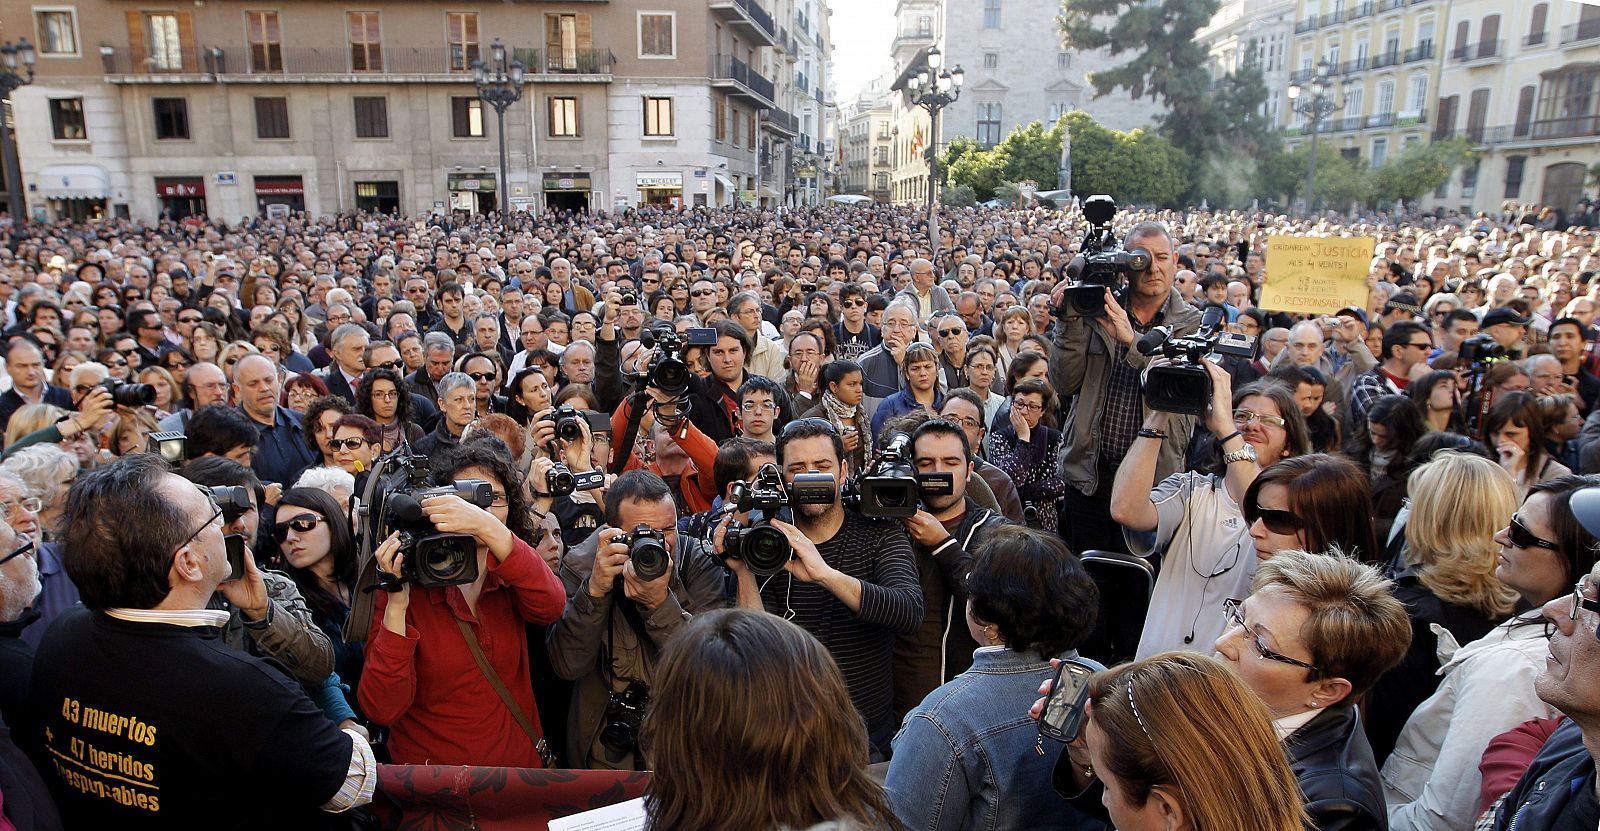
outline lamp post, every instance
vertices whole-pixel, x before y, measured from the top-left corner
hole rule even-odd
[[[499,148],[499,180],[500,212],[503,217],[510,215],[507,151],[505,127],[505,111],[522,97],[525,74],[524,66],[520,60],[512,59],[508,65],[506,47],[497,37],[490,46],[488,62],[481,59],[471,63],[478,97],[496,111]]]
[[[931,258],[937,260],[939,243],[937,220],[938,205],[936,192],[938,173],[937,145],[940,111],[958,99],[964,79],[964,72],[959,65],[951,69],[942,69],[943,55],[936,46],[928,51],[925,65],[907,81],[910,102],[927,110],[930,116],[930,134],[926,151],[929,168],[928,193],[929,227]]]
[[[15,44],[8,41],[0,46],[0,164],[3,168],[8,194],[8,208],[14,226],[20,227],[26,220],[20,166],[9,125],[5,121],[6,111],[9,107],[11,94],[16,88],[33,83],[37,55],[35,47],[24,36]]]
[[[1297,83],[1291,83],[1287,91],[1293,111],[1307,116],[1311,138],[1307,185],[1306,208],[1308,215],[1315,212],[1314,192],[1317,157],[1317,139],[1319,123],[1328,116],[1343,109],[1348,98],[1350,80],[1346,79],[1338,90],[1336,99],[1331,79],[1334,66],[1325,58],[1318,62],[1308,88],[1303,88]]]

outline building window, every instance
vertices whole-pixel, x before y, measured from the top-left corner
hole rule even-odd
[[[1526,156],[1514,155],[1507,157],[1507,163],[1505,183],[1504,199],[1519,199],[1527,158]]]
[[[917,23],[917,33],[919,37],[928,37],[932,35],[932,23],[931,16],[926,15],[918,16]]]
[[[581,135],[578,118],[578,99],[574,97],[550,97],[549,102],[549,134],[553,137],[577,137]]]
[[[351,57],[351,70],[357,72],[383,72],[383,61],[379,12],[347,12],[347,26]]]
[[[147,52],[146,59],[151,70],[165,72],[178,72],[184,69],[183,46],[178,15],[173,13],[151,13],[144,16]]]
[[[736,110],[732,112],[731,137],[731,144],[735,147],[741,146],[741,131],[740,124],[741,120],[739,114]]]
[[[1525,40],[1525,46],[1536,46],[1544,43],[1548,12],[1548,4],[1544,3],[1534,4],[1530,18],[1529,32]]]
[[[1407,99],[1407,112],[1419,113],[1424,109],[1428,88],[1428,77],[1424,75],[1415,75],[1410,78]]]
[[[479,60],[479,15],[474,12],[447,12],[447,35],[451,71],[470,71],[473,62]]]
[[[75,55],[79,52],[76,25],[75,10],[39,10],[35,14],[39,55]]]
[[[1001,139],[1000,131],[1001,105],[997,102],[977,104],[977,131],[976,138],[981,147],[991,147],[999,143]]]
[[[256,97],[254,101],[257,139],[287,139],[291,137],[287,103],[287,97]]]
[[[48,100],[54,140],[83,140],[87,139],[82,98],[61,98]]]
[[[875,174],[875,189],[880,191],[889,189],[889,174],[885,173]]]
[[[281,24],[278,12],[272,11],[246,11],[247,34],[252,72],[282,72],[283,68]]]
[[[1057,57],[1057,66],[1061,69],[1066,69],[1071,67],[1071,53],[1067,52],[1058,52]]]
[[[389,129],[387,114],[387,99],[381,96],[361,96],[353,98],[355,137],[360,138],[389,138]]]
[[[357,210],[370,213],[378,213],[393,214],[399,211],[399,184],[393,181],[354,182]]]
[[[998,67],[999,57],[998,53],[992,52],[987,52],[983,54],[983,66],[987,69],[994,69]]]
[[[983,15],[983,27],[989,29],[999,28],[1001,24],[1001,0],[984,0]]]
[[[1382,116],[1392,114],[1394,110],[1395,81],[1386,79],[1378,85],[1377,107],[1374,115]]]
[[[155,133],[157,140],[187,140],[191,138],[186,98],[152,98]]]
[[[1381,167],[1385,164],[1387,155],[1387,138],[1378,138],[1373,141],[1370,166],[1375,169]]]
[[[668,137],[673,135],[673,100],[668,97],[647,96],[643,99],[644,119],[644,136]]]
[[[589,15],[548,13],[545,16],[545,44],[546,48],[545,67],[551,71],[576,72],[582,68],[584,72],[593,71],[593,61],[588,51],[592,41],[592,25]],[[585,53],[580,63],[580,49]]]
[[[1462,167],[1462,180],[1461,197],[1466,200],[1474,197],[1481,162],[1478,158],[1473,160]]]
[[[452,126],[453,136],[457,138],[484,138],[483,101],[476,97],[457,96],[451,98]]]
[[[719,142],[724,142],[727,138],[727,129],[728,107],[726,97],[718,96],[715,105],[715,140]]]
[[[639,54],[641,58],[675,58],[675,46],[674,17],[673,13],[655,12],[639,12]]]

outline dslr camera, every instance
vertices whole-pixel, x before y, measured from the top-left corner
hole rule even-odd
[[[1469,364],[1483,364],[1506,358],[1508,353],[1505,347],[1501,345],[1489,334],[1478,334],[1464,340],[1459,349],[1459,356],[1462,362]]]
[[[119,407],[138,408],[153,404],[156,396],[155,388],[150,384],[124,382],[108,377],[101,382],[101,386],[111,394],[114,404]]]
[[[494,500],[492,484],[483,480],[467,479],[436,487],[430,486],[425,457],[409,453],[407,447],[379,460],[370,474],[367,494],[376,504],[363,505],[357,500],[353,513],[363,552],[372,550],[392,532],[399,532],[400,551],[404,556],[399,579],[424,589],[471,583],[477,579],[476,539],[470,535],[438,531],[423,512],[422,501],[435,496],[455,495],[481,508],[489,508]]]
[[[638,578],[647,582],[658,579],[667,572],[670,562],[670,553],[667,548],[665,535],[645,524],[639,524],[629,533],[614,539],[614,542],[620,542],[627,546],[629,559],[633,564],[635,574]]]
[[[1128,276],[1149,270],[1152,260],[1150,253],[1142,248],[1126,250],[1113,232],[1111,222],[1117,211],[1116,203],[1109,195],[1090,196],[1082,205],[1084,217],[1091,225],[1081,245],[1079,257],[1069,264],[1068,271],[1075,281],[1065,290],[1063,302],[1057,314],[1063,317],[1097,317],[1105,315],[1105,292],[1108,288],[1115,294],[1126,288]]]
[[[831,504],[835,498],[836,482],[831,474],[815,472],[796,474],[792,482],[786,485],[776,465],[768,463],[760,468],[751,483],[734,483],[731,499],[736,511],[748,514],[746,522],[730,524],[725,536],[724,546],[725,556],[742,560],[755,576],[764,577],[779,573],[793,556],[793,549],[784,533],[770,524],[774,518],[792,522],[790,506],[800,504]]]
[[[607,758],[613,762],[620,762],[629,754],[637,751],[639,730],[649,699],[649,689],[645,682],[634,680],[621,692],[612,691],[608,695],[604,724],[599,736]]]
[[[557,461],[548,474],[548,493],[555,498],[569,496],[577,490],[591,490],[604,486],[604,472],[597,470],[575,473],[563,462]],[[586,419],[585,414],[567,405],[562,405],[542,419],[554,423],[557,440],[564,442],[579,441],[584,437],[581,422]],[[558,454],[552,452],[552,458],[559,458]]]
[[[947,473],[918,473],[912,460],[910,435],[903,432],[894,432],[872,462],[867,465],[851,489],[850,504],[864,516],[875,518],[900,518],[915,515],[925,496],[949,495],[954,492],[953,474]]]
[[[684,354],[691,347],[710,347],[716,344],[718,337],[715,328],[691,328],[681,337],[670,324],[664,323],[641,332],[640,339],[642,345],[655,350],[649,366],[635,377],[635,383],[642,382],[643,387],[655,387],[674,397],[686,395],[693,375]]]
[[[1143,392],[1146,404],[1153,409],[1173,413],[1199,416],[1205,412],[1212,398],[1212,383],[1208,372],[1201,363],[1208,354],[1232,355],[1248,359],[1254,356],[1255,337],[1221,330],[1221,325],[1226,313],[1221,306],[1210,306],[1204,312],[1199,330],[1192,336],[1173,339],[1171,326],[1159,326],[1144,335],[1136,344],[1137,351],[1146,356],[1161,355],[1176,363],[1149,368],[1145,379]]]

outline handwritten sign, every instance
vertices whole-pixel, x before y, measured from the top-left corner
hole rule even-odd
[[[1266,257],[1266,278],[1261,291],[1260,307],[1266,310],[1315,314],[1331,314],[1347,306],[1365,307],[1369,292],[1366,281],[1375,247],[1374,238],[1307,237],[1303,236],[1271,236],[1268,241]]]

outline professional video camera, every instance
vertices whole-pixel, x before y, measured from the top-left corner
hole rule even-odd
[[[915,515],[924,497],[952,494],[954,490],[953,476],[949,473],[917,473],[911,455],[911,436],[903,432],[894,432],[872,462],[867,465],[848,492],[849,504],[865,516],[876,518],[895,518]]]
[[[1057,313],[1063,317],[1096,317],[1105,315],[1105,290],[1109,288],[1114,293],[1121,292],[1126,286],[1128,276],[1142,273],[1150,268],[1152,257],[1146,249],[1125,250],[1111,228],[1111,222],[1117,210],[1114,200],[1109,195],[1094,195],[1084,201],[1082,207],[1084,217],[1091,225],[1080,248],[1080,254],[1067,268],[1075,282],[1065,290],[1063,304]]]
[[[575,473],[563,462],[557,461],[548,474],[548,494],[554,498],[569,496],[576,491],[595,489],[604,486],[604,471],[597,470]],[[543,420],[554,423],[557,440],[566,442],[582,440],[583,435],[581,421],[586,419],[586,414],[564,404],[546,415]],[[561,458],[552,448],[552,458]]]
[[[638,524],[632,532],[619,537],[615,541],[625,544],[629,551],[629,560],[633,563],[635,575],[640,579],[647,582],[657,579],[666,573],[670,562],[670,554],[667,549],[665,535],[645,524]]]
[[[409,447],[404,447],[380,459],[369,475],[368,495],[377,503],[364,505],[357,501],[353,511],[358,536],[364,553],[373,549],[393,532],[398,531],[403,560],[399,580],[424,588],[466,584],[477,580],[476,539],[470,535],[438,531],[423,512],[422,501],[434,496],[455,495],[481,508],[489,508],[495,499],[491,484],[482,480],[458,480],[444,486],[430,488],[425,457],[409,453]]]
[[[124,382],[108,377],[101,382],[101,386],[111,394],[114,404],[121,407],[137,408],[146,406],[154,403],[156,395],[155,388],[150,384]]]
[[[1159,326],[1146,333],[1135,345],[1141,354],[1148,356],[1158,353],[1177,363],[1149,368],[1144,385],[1144,402],[1153,409],[1178,414],[1203,415],[1212,399],[1212,384],[1209,374],[1201,362],[1209,354],[1233,355],[1249,359],[1254,355],[1255,337],[1226,331],[1220,328],[1226,313],[1222,307],[1210,306],[1205,310],[1199,331],[1190,337],[1172,338],[1171,326]]]
[[[691,347],[710,347],[716,344],[718,337],[715,328],[691,328],[681,337],[670,324],[663,323],[655,327],[644,329],[640,334],[640,341],[643,346],[655,350],[649,366],[635,377],[635,382],[642,382],[641,387],[655,387],[672,396],[682,396],[687,392],[692,375],[684,354]]]
[[[770,524],[774,518],[792,522],[789,506],[803,504],[831,504],[835,498],[836,482],[831,474],[814,472],[796,474],[791,484],[786,485],[776,465],[764,464],[751,483],[734,483],[730,500],[737,511],[749,514],[745,523],[730,524],[724,540],[725,556],[742,560],[754,575],[764,577],[779,573],[794,555],[786,535]]]

